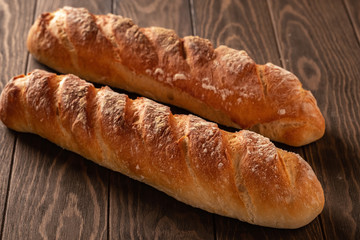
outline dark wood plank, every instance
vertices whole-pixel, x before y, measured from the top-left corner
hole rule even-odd
[[[213,239],[213,227],[212,214],[203,211],[199,209],[195,209],[176,200],[153,188],[122,175],[113,173],[111,176],[110,215],[109,221],[110,227],[109,239],[114,239],[206,239]]]
[[[274,239],[278,240],[282,239],[286,240],[291,239],[295,240],[302,239],[323,239],[321,232],[321,224],[315,222],[308,225],[299,229],[278,229],[262,227],[245,223],[240,222],[236,219],[222,218],[218,217],[216,224],[217,239],[255,239],[253,240],[262,239]]]
[[[26,60],[27,56],[26,43],[25,45],[26,34],[23,34],[28,30],[32,23],[35,4],[35,0],[28,1],[14,0],[15,1],[7,0],[0,0],[0,35],[1,39],[0,44],[1,49],[0,54],[1,77],[0,82],[0,90],[2,90],[5,85],[13,76],[22,74],[25,69],[27,63]]]
[[[23,34],[30,26],[32,19],[32,15],[35,4],[35,0],[23,1],[15,1],[0,0],[0,83],[0,92],[1,92],[6,83],[10,80],[10,78],[23,72],[26,67],[26,47],[24,43],[25,38]],[[3,223],[6,205],[9,184],[9,180],[11,169],[13,152],[16,136],[15,132],[9,131],[0,121],[0,205],[0,238],[3,230]]]
[[[156,0],[147,1],[149,0],[138,0],[134,1],[128,0],[123,0],[119,1],[114,1],[114,13],[133,19],[135,23],[141,27],[157,26],[172,29],[174,29],[179,36],[181,37],[189,35],[192,35],[190,12],[189,5],[187,1]]]
[[[43,238],[50,239],[108,239],[108,194],[109,170],[104,169],[77,155],[66,151],[37,136],[28,134],[19,134],[14,157],[13,169],[10,184],[8,206],[6,210],[3,239],[39,239]],[[75,1],[68,0],[64,1],[53,1],[39,0],[37,4],[36,17],[43,12],[52,11],[65,5],[77,7],[85,7],[95,13],[107,13],[111,11],[111,0]],[[24,16],[18,16],[19,20],[23,17],[27,22],[25,29],[13,31],[22,33],[21,43],[24,45],[28,30],[33,21],[33,15],[34,9],[27,13],[23,11]],[[49,69],[38,63],[30,56],[27,71],[31,71],[35,68]],[[22,53],[11,61],[15,64],[26,59],[27,49],[22,47]],[[15,7],[11,12],[16,12]],[[26,69],[23,66],[22,72]]]
[[[326,135],[317,142],[305,147],[305,153],[323,185],[326,199],[325,208],[321,215],[321,219],[325,237],[329,239],[360,239],[360,190],[359,183],[360,161],[360,130],[359,117],[360,98],[359,94],[360,84],[358,80],[360,73],[360,48],[353,28],[346,11],[344,4],[340,1],[315,1],[305,0],[300,2],[294,1],[271,1],[270,5],[282,55],[286,60],[286,67],[299,76],[306,88],[311,90],[317,99],[320,108],[324,114],[326,121]]]
[[[76,154],[63,150],[57,146],[37,136],[30,134],[19,134],[14,157],[14,164],[5,225],[3,239],[107,239],[107,220],[108,170],[101,168],[96,165],[82,159]]]
[[[10,175],[11,171],[12,160],[13,150],[15,142],[15,134],[9,130],[0,122],[0,197],[1,195],[0,204],[0,227],[1,225],[0,234],[0,238],[3,230],[3,224],[4,216],[6,209],[7,200]]]
[[[271,62],[278,65],[282,64],[275,35],[272,24],[271,17],[266,1],[253,1],[249,0],[239,1],[218,1],[212,0],[204,1],[194,0],[194,9],[195,31],[202,37],[210,39],[215,46],[226,45],[233,48],[246,50],[251,57],[259,64],[263,64],[267,62]],[[281,230],[266,228],[255,226],[232,219],[216,216],[216,236],[220,239],[235,239],[240,236],[246,239],[261,239],[270,237],[276,239],[307,239],[313,237],[320,239],[322,238],[321,227],[318,219],[314,221],[304,228],[293,230]],[[304,151],[300,148],[294,148],[281,144],[276,144],[277,146],[290,151],[298,153],[304,157]]]
[[[360,44],[360,16],[359,12],[360,6],[360,1],[356,0],[344,0],[345,5],[347,9],[349,16],[353,25],[354,30],[357,36],[357,37]]]
[[[163,193],[143,184],[130,179],[114,172],[111,176],[110,193],[110,213],[109,222],[110,226],[109,239],[137,239],[141,238],[150,239],[213,239],[213,223],[212,214],[196,209],[179,202]],[[174,29],[180,37],[192,34],[191,27],[189,7],[187,1],[165,1],[161,0],[151,1],[123,1],[114,1],[114,13],[124,16],[132,18],[136,24],[142,27],[153,26],[157,26]]]
[[[112,1],[110,0],[103,1],[99,0],[77,0],[79,1],[73,0],[56,0],[50,1],[52,2],[42,0],[38,0],[36,12],[36,16],[44,12],[51,12],[56,10],[65,6],[78,7],[83,7],[87,9],[91,12],[95,14],[106,14],[112,11],[111,10]]]
[[[232,48],[244,50],[259,64],[263,64],[267,62],[271,62],[280,66],[280,58],[267,5],[265,1],[256,1],[246,0],[240,1],[228,0],[224,1],[208,0],[194,0],[194,22],[196,34],[200,36],[211,40],[214,46],[225,45]]]

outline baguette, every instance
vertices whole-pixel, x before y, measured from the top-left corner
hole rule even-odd
[[[200,116],[223,125],[241,129],[253,130],[273,140],[294,146],[305,145],[322,137],[325,130],[325,121],[312,94],[304,89],[295,75],[273,64],[258,65],[243,51],[239,51],[222,45],[214,49],[209,40],[193,36],[179,38],[173,30],[156,27],[140,28],[127,18],[110,14],[106,15],[93,15],[83,8],[64,7],[52,13],[43,13],[30,29],[27,41],[28,50],[36,59],[61,73],[72,73],[84,79],[126,90],[186,109]]]
[[[173,115],[168,107],[145,98],[129,99],[127,95],[114,92],[107,87],[97,89],[91,84],[73,75],[58,75],[40,70],[36,70],[26,76],[22,75],[13,78],[5,87],[0,98],[0,119],[7,126],[17,131],[35,133],[66,149],[73,151],[98,164],[150,185],[184,203],[214,213],[234,218],[254,224],[278,228],[298,228],[310,222],[322,211],[324,204],[323,190],[311,167],[299,155],[276,148],[270,140],[256,133],[246,130],[233,133],[221,130],[215,124],[192,115]]]

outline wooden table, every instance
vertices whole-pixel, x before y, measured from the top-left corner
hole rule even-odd
[[[28,54],[25,43],[28,30],[36,17],[42,12],[54,10],[65,5],[88,8],[92,13],[105,14],[110,12],[132,18],[140,26],[155,25],[175,29],[180,36],[197,35],[210,39],[216,47],[222,43],[237,49],[244,49],[259,63],[273,62],[295,73],[301,80],[305,88],[312,91],[326,120],[326,134],[321,140],[300,148],[294,148],[278,144],[282,148],[298,153],[306,159],[313,168],[324,188],[326,201],[324,209],[320,216],[307,226],[294,230],[280,230],[255,226],[232,219],[208,213],[183,204],[152,188],[119,174],[98,166],[39,137],[31,134],[22,134],[9,130],[0,123],[0,232],[2,239],[176,239],[263,239],[267,238],[286,239],[360,239],[360,39],[360,0],[350,0],[255,1],[247,0],[206,1],[194,0],[185,1],[105,0],[56,0],[52,3],[48,0],[0,0],[0,61],[1,71],[0,92],[11,77],[38,68],[48,69],[37,62]]]

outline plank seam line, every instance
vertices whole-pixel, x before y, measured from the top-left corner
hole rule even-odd
[[[189,4],[190,17],[191,25],[192,33],[195,37],[197,34],[196,30],[195,15],[194,4],[193,0],[189,0],[188,2]]]
[[[27,52],[25,66],[25,71],[24,71],[26,75],[29,66],[30,64],[29,65],[30,59],[30,54],[31,53]],[[36,0],[34,6],[33,12],[32,23],[34,23],[36,17],[36,13],[38,4],[38,0]]]
[[[325,231],[323,221],[321,216],[319,216],[320,227],[323,238],[324,239],[326,239]]]
[[[213,226],[213,228],[214,240],[218,239],[217,238],[216,223],[216,218],[215,214],[212,214]]]
[[[111,4],[110,9],[111,13],[114,14],[115,4],[114,0],[111,0]]]
[[[313,152],[310,147],[309,151],[307,151],[304,149],[301,150],[302,153],[307,162],[310,164],[309,160],[311,159],[311,166],[314,167],[316,166],[314,159],[314,157],[312,155]],[[323,225],[322,216],[321,214],[317,217],[320,225],[321,235],[322,235],[322,239],[326,239],[325,234],[325,230]],[[315,173],[319,173],[318,169],[315,169],[313,170],[317,172]],[[318,145],[316,144],[314,148],[314,149],[317,148]]]
[[[10,167],[8,177],[8,181],[6,193],[4,207],[4,213],[2,217],[2,221],[0,233],[0,238],[3,239],[3,235],[5,224],[7,210],[9,198],[10,188],[11,181],[12,175],[13,166],[15,153],[17,140],[17,135],[15,132],[15,135],[13,147],[11,157]]]
[[[271,10],[270,5],[270,0],[267,0],[267,4],[268,10],[270,17],[274,34],[277,47],[278,52],[280,59],[280,63],[282,67],[286,68],[285,64],[285,60],[283,55],[281,51],[281,48],[279,38],[275,24],[275,21],[273,13]]]
[[[342,1],[348,17],[350,24],[351,25],[354,32],[354,34],[356,37],[358,45],[360,46],[360,34],[356,29],[356,27],[355,22],[349,9],[350,9],[348,3],[347,5],[347,0],[344,0]]]

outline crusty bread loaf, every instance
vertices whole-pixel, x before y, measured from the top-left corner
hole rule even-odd
[[[156,27],[140,28],[129,19],[114,15],[94,15],[82,8],[65,7],[52,13],[44,13],[36,21],[30,30],[27,43],[30,53],[41,62],[62,73],[72,73],[90,81],[96,82],[138,93],[162,102],[169,103],[186,109],[198,115],[226,126],[253,130],[276,141],[295,146],[301,146],[316,140],[323,136],[325,127],[324,119],[312,94],[302,88],[301,83],[295,75],[273,64],[257,65],[246,53],[223,46],[214,49],[208,40],[192,36],[179,38],[173,30]]]
[[[73,75],[60,76],[40,70],[36,70],[26,76],[22,75],[13,78],[5,87],[0,98],[0,119],[8,127],[18,131],[36,133],[66,149],[73,151],[101,165],[146,183],[187,204],[215,213],[231,217],[254,224],[280,228],[298,228],[312,221],[323,210],[324,198],[322,187],[310,166],[298,155],[276,148],[269,139],[255,133],[245,130],[233,133],[220,130],[217,125],[192,115],[173,115],[169,108],[146,98],[130,99],[125,95],[114,92],[107,87],[99,89]]]

